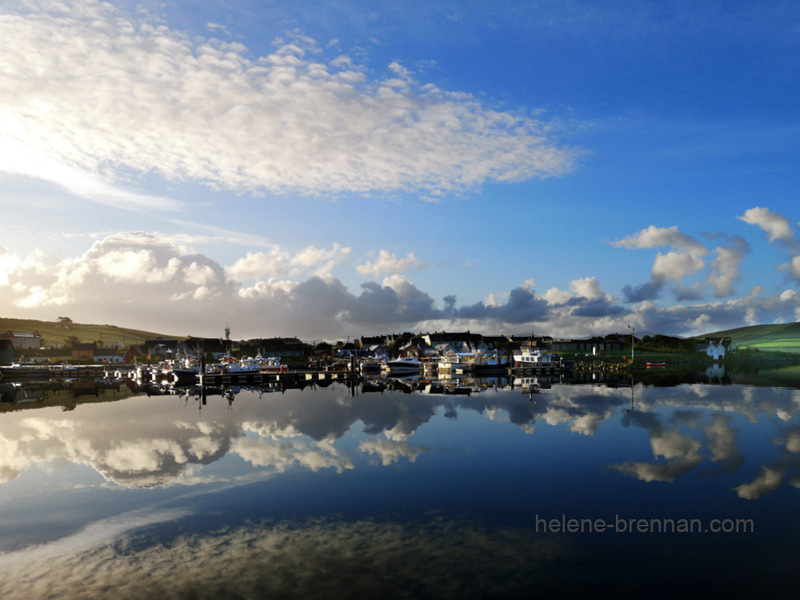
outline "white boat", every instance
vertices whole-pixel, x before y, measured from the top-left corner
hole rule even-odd
[[[555,356],[549,353],[543,352],[538,348],[522,347],[519,352],[514,354],[513,357],[515,366],[523,367],[549,365],[554,364],[556,360]]]
[[[552,387],[550,381],[536,377],[519,377],[514,379],[513,384],[514,387],[519,387],[522,393],[538,393],[543,389],[549,389]]]
[[[404,373],[408,374],[413,373],[419,373],[420,367],[420,361],[416,358],[406,357],[387,361],[385,363],[385,369],[390,373]]]

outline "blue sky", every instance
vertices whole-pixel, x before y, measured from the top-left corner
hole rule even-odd
[[[11,0],[0,9],[0,207],[4,215],[0,244],[0,315],[109,323],[182,335],[219,335],[228,324],[236,338],[293,335],[309,340],[405,331],[466,330],[492,334],[545,334],[572,337],[628,331],[690,335],[743,325],[800,320],[800,238],[798,234],[800,9],[795,2],[402,2],[110,2]]]

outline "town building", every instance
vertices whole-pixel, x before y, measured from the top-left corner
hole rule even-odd
[[[41,346],[41,337],[39,334],[26,332],[17,332],[9,331],[4,334],[0,335],[0,339],[5,339],[10,341],[16,351],[31,349],[39,349]]]
[[[70,352],[72,360],[80,360],[89,362],[93,362],[96,348],[94,343],[78,343],[73,345]]]

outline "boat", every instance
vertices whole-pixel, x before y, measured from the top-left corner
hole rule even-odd
[[[259,354],[255,359],[259,367],[259,371],[262,373],[281,373],[285,371],[286,366],[281,363],[281,356],[263,357]]]
[[[223,358],[220,364],[214,365],[208,368],[207,373],[217,373],[243,375],[253,374],[274,373],[282,372],[281,357],[264,357],[258,355],[255,357],[249,357],[238,360],[227,356]]]
[[[547,365],[549,366],[554,365],[557,361],[555,355],[541,351],[539,348],[524,347],[517,353],[513,354],[513,358],[515,366],[522,367],[530,367]]]
[[[666,366],[666,363],[662,361],[658,362],[647,362],[646,365],[647,368],[662,368]]]
[[[552,386],[549,379],[544,379],[537,377],[519,377],[514,379],[513,386],[521,388],[521,393],[539,393],[544,389],[550,389]]]
[[[385,369],[390,373],[404,373],[408,374],[415,373],[419,373],[420,367],[420,362],[417,358],[409,357],[405,357],[387,361],[384,364]]]

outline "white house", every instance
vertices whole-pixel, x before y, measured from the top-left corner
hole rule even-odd
[[[727,337],[725,337],[718,339],[706,338],[705,343],[706,341],[705,353],[713,360],[718,361],[724,358],[727,350],[731,343],[731,338]]]

